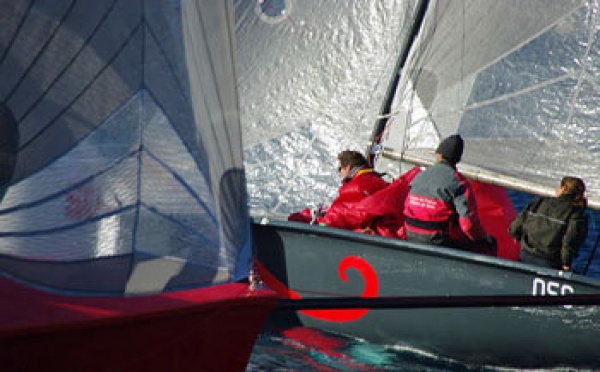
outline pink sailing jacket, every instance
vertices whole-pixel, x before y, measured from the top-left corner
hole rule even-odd
[[[456,169],[446,162],[439,162],[427,170],[419,173],[411,183],[409,192],[404,207],[405,224],[407,239],[427,243],[458,248],[468,248],[475,242],[485,238],[486,233],[478,218],[474,195],[469,183]]]

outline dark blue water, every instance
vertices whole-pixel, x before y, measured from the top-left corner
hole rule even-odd
[[[371,344],[362,340],[302,327],[287,329],[280,329],[275,326],[265,328],[256,343],[246,372],[273,371],[440,371],[491,371],[495,369],[480,366],[465,365],[416,350]],[[600,211],[589,211],[589,235],[573,264],[573,270],[581,274],[585,273],[589,276],[600,278],[600,252],[595,252],[598,236],[600,232]],[[533,196],[508,190],[509,196],[518,213],[531,200]]]

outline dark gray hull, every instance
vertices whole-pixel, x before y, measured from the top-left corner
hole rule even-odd
[[[476,296],[588,294],[600,294],[600,282],[582,277],[476,254],[354,233],[337,229],[278,221],[265,224],[255,223],[253,227],[258,259],[262,267],[263,281],[281,291],[286,288],[302,298],[358,296],[375,292],[377,297],[426,296]],[[485,365],[525,367],[557,367],[600,368],[600,351],[597,345],[600,338],[600,311],[595,305],[583,306],[506,306],[466,308],[371,309],[361,316],[356,310],[315,312],[299,310],[296,314],[302,325],[345,334],[386,345],[405,345],[464,362]],[[338,275],[338,270],[348,264]]]

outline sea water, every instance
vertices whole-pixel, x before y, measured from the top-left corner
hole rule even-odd
[[[247,372],[278,371],[446,371],[499,371],[493,368],[484,366],[467,365],[414,349],[372,344],[363,340],[304,327],[282,328],[272,325],[265,328],[257,340],[247,368]],[[600,211],[589,210],[589,233],[586,241],[573,264],[574,270],[592,277],[600,278],[600,252],[595,252],[599,247],[595,247],[600,231]],[[508,191],[509,196],[518,213],[531,199],[532,195]],[[552,369],[553,372],[570,370],[568,369]]]
[[[246,372],[271,371],[445,371],[493,371],[484,367],[466,365],[414,349],[394,347],[372,344],[362,340],[341,335],[304,327],[298,327],[287,329],[268,329],[259,336],[247,368]]]

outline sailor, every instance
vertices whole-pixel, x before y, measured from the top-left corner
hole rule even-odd
[[[460,135],[451,135],[442,141],[436,150],[436,161],[433,166],[417,175],[410,184],[410,189],[404,205],[405,225],[407,240],[468,250],[494,255],[497,249],[494,237],[486,233],[479,220],[473,191],[467,179],[457,171],[456,165],[460,162],[464,147],[464,141]]]
[[[372,194],[388,186],[388,183],[383,179],[381,175],[368,166],[367,160],[363,154],[357,151],[346,150],[339,153],[337,157],[338,161],[338,166],[337,171],[342,180],[342,184],[338,190],[338,197],[334,200],[332,204],[343,202],[354,202],[359,201]]]
[[[383,179],[381,174],[373,170],[368,164],[366,157],[360,152],[350,150],[346,150],[339,153],[337,157],[338,161],[338,166],[337,171],[342,183],[338,190],[338,197],[332,202],[330,206],[321,210],[316,221],[318,224],[364,232],[371,231],[374,226],[370,222],[368,226],[362,226],[365,218],[371,213],[377,214],[377,212],[381,210],[381,206],[370,205],[368,211],[361,208],[361,202],[367,200],[367,198],[388,187],[388,182]]]
[[[381,174],[373,170],[368,164],[367,160],[363,154],[357,151],[350,150],[346,150],[339,153],[337,157],[338,163],[337,171],[338,175],[341,179],[341,185],[338,190],[338,196],[333,200],[331,204],[326,206],[320,205],[314,209],[310,209],[306,208],[299,212],[292,213],[288,216],[288,220],[343,228],[349,228],[343,221],[353,213],[354,207],[361,201],[379,191],[387,187],[389,183],[383,179]],[[355,220],[359,217],[356,216],[350,216]]]
[[[564,177],[555,193],[555,197],[538,197],[533,199],[510,225],[509,232],[521,245],[520,261],[567,271],[571,270],[571,262],[577,254],[579,248],[585,241],[588,231],[588,222],[585,210],[587,203],[585,195],[585,184],[580,178],[572,177]]]
[[[338,189],[338,195],[329,206],[324,207],[317,212],[315,221],[317,224],[344,228],[349,228],[345,222],[348,218],[355,219],[360,217],[354,216],[355,208],[359,202],[385,188],[390,184],[383,179],[381,174],[373,170],[368,164],[366,157],[361,152],[350,150],[341,151],[337,156],[338,164],[337,171],[338,175],[341,179],[341,185]]]

